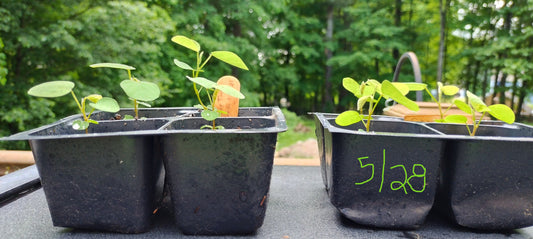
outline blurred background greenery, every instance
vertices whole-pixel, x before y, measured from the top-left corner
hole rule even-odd
[[[123,1],[85,0],[1,0],[0,5],[0,136],[5,136],[46,124],[76,112],[76,105],[67,97],[52,100],[29,97],[26,92],[32,85],[53,80],[69,80],[75,82],[78,96],[95,93],[116,98],[123,107],[131,107],[118,82],[127,78],[125,71],[88,68],[89,64],[101,62],[118,62],[136,67],[134,74],[137,78],[157,83],[163,91],[162,97],[153,103],[153,107],[180,106],[191,106],[195,103],[194,92],[183,71],[173,64],[173,58],[192,64],[194,57],[190,51],[171,42],[170,38],[175,35],[184,35],[198,41],[206,52],[217,50],[235,51],[247,64],[251,71],[241,71],[212,60],[204,77],[215,79],[222,75],[234,74],[241,80],[242,90],[246,97],[241,106],[267,106],[280,105],[280,100],[285,99],[287,111],[303,116],[309,111],[339,112],[353,106],[355,99],[342,89],[341,80],[348,75],[359,81],[371,78],[380,80],[391,79],[396,63],[403,52],[412,51],[417,54],[421,65],[424,82],[434,88],[437,80],[450,84],[456,84],[490,100],[508,101],[520,116],[532,89],[533,63],[533,4],[532,0],[372,0],[201,0],[193,1],[171,0]],[[0,149],[27,149],[27,143],[0,142]],[[412,81],[411,70],[405,65],[401,81]]]

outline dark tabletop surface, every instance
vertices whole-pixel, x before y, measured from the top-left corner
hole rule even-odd
[[[533,238],[533,227],[516,230],[487,232],[470,230],[456,225],[438,213],[432,211],[421,228],[407,231],[372,228],[355,224],[342,217],[330,203],[323,185],[319,167],[287,166],[274,166],[267,212],[263,226],[253,235],[242,236],[238,238],[271,238],[275,239],[318,238],[465,238]],[[178,229],[174,227],[171,212],[163,209],[157,216],[151,231],[141,234],[120,234],[77,230],[52,226],[51,221],[43,191],[38,188],[17,198],[6,199],[0,206],[0,238],[4,239],[19,238],[235,238],[231,236],[208,237],[202,236],[184,236]],[[7,184],[5,179],[0,178],[0,191],[15,178],[21,178],[12,176]]]

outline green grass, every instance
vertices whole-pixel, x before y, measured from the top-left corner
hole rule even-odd
[[[299,116],[294,113],[289,111],[286,109],[281,109],[284,115],[287,122],[288,130],[285,132],[278,134],[277,150],[290,146],[300,141],[304,141],[311,138],[316,138],[315,133],[315,127],[314,122],[311,117],[305,116]],[[305,128],[308,130],[301,130]]]

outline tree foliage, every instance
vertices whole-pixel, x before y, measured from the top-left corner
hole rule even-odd
[[[339,112],[353,107],[353,97],[342,88],[342,79],[349,76],[359,81],[368,79],[391,80],[399,54],[410,50],[417,54],[422,70],[423,81],[432,88],[436,87],[441,22],[438,1],[418,0],[403,1],[399,0],[276,0],[264,1],[242,0],[149,0],[145,1],[65,0],[38,1],[24,0],[2,0],[0,6],[0,136],[8,135],[51,122],[75,112],[76,106],[67,99],[48,100],[29,97],[25,92],[32,86],[46,81],[65,80],[75,82],[81,95],[97,93],[117,99],[122,107],[132,107],[120,87],[120,82],[129,77],[124,72],[107,69],[91,69],[88,65],[100,62],[115,62],[136,66],[135,75],[143,80],[156,83],[161,89],[161,96],[152,106],[192,106],[196,99],[185,72],[174,64],[173,59],[195,59],[195,55],[171,42],[171,36],[183,35],[198,41],[207,53],[222,49],[237,53],[251,70],[245,71],[216,61],[210,62],[209,71],[204,77],[216,81],[218,77],[232,74],[241,80],[241,91],[248,97],[241,101],[241,106],[278,105],[282,98],[290,102],[289,109],[301,114],[311,111]],[[457,84],[491,101],[504,101],[518,111],[526,104],[527,97],[533,88],[533,16],[533,0],[442,0],[446,7],[442,67],[442,82]],[[402,70],[400,81],[414,81],[408,63]],[[0,146],[6,148],[22,147],[10,144]]]

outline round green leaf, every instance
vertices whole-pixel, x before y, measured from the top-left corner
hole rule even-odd
[[[407,108],[414,111],[418,111],[419,110],[419,106],[413,101],[409,99],[405,96],[390,82],[386,80],[382,82],[381,88],[384,96],[386,96],[392,99],[398,103],[405,106]]]
[[[512,109],[507,106],[508,105],[500,104],[496,104],[488,107],[490,109],[489,113],[495,118],[504,122],[510,124],[514,123],[515,119],[515,115]]]
[[[75,130],[84,130],[88,128],[90,124],[89,122],[81,120],[75,120],[72,125],[72,128]]]
[[[466,116],[460,115],[450,115],[446,117],[445,116],[444,122],[447,123],[451,123],[466,124],[468,120]]]
[[[217,84],[214,82],[205,78],[201,77],[197,77],[193,78],[188,76],[186,76],[189,80],[207,89],[214,89]]]
[[[484,112],[489,111],[489,109],[486,105],[480,98],[469,91],[467,91],[468,102],[471,104],[475,111],[480,112]]]
[[[204,119],[208,121],[212,121],[220,117],[221,116],[219,112],[210,110],[203,110],[201,113],[201,115]]]
[[[361,92],[359,83],[358,83],[353,79],[349,77],[345,77],[342,81],[343,87],[350,92],[354,94],[357,98],[361,97]]]
[[[102,96],[98,94],[94,94],[90,95],[86,97],[84,97],[94,103],[98,102],[101,98],[102,100]]]
[[[107,112],[112,112],[114,113],[119,111],[120,109],[119,105],[118,105],[117,101],[112,98],[106,97],[104,97],[101,99],[96,103],[89,103],[90,106],[97,110],[99,110]]]
[[[363,95],[374,95],[375,92],[382,94],[381,89],[381,84],[379,81],[372,79],[368,79],[365,83],[366,86],[364,90]]]
[[[199,52],[200,50],[200,44],[194,40],[191,39],[184,36],[179,35],[172,37],[170,40],[180,45],[196,52]]]
[[[358,112],[354,111],[345,111],[336,117],[335,122],[337,125],[342,126],[346,126],[354,124],[364,119],[362,117]]]
[[[34,86],[28,90],[28,94],[33,96],[40,97],[44,97],[51,98],[63,96],[70,93],[74,87],[76,85],[72,82],[68,81],[50,81],[52,82],[47,82]]]
[[[468,114],[472,114],[472,110],[470,106],[464,102],[458,99],[454,100],[454,103],[459,109]]]
[[[152,101],[156,99],[160,96],[160,91],[159,87],[155,84],[150,82],[140,81],[125,80],[120,83],[121,87],[128,96],[129,97],[137,100],[146,101]]]
[[[394,82],[392,83],[403,95],[407,95],[409,92],[410,91],[409,86],[406,85],[406,84],[399,82]]]
[[[409,87],[407,88],[411,91],[421,91],[426,89],[427,85],[423,83],[417,83],[409,82],[405,82],[407,83],[402,83]]]
[[[192,67],[187,64],[176,59],[174,59],[174,61],[175,65],[176,65],[181,68],[187,70],[195,70]]]
[[[357,110],[362,110],[367,102],[370,102],[370,100],[374,100],[371,96],[367,95],[360,97],[357,102]]]
[[[95,68],[99,68],[103,67],[108,68],[122,69],[127,70],[134,70],[137,68],[128,65],[116,63],[98,63],[90,65],[90,67]]]
[[[230,96],[235,97],[239,99],[244,99],[245,97],[241,92],[230,86],[226,85],[221,85],[217,84],[216,83],[215,88]]]
[[[212,56],[226,63],[239,68],[246,70],[248,70],[248,68],[246,65],[239,56],[232,52],[226,51],[215,51],[211,53]]]
[[[446,85],[448,86],[443,86],[441,89],[442,93],[449,96],[452,96],[458,93],[460,89],[456,86],[452,85]]]

